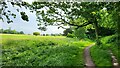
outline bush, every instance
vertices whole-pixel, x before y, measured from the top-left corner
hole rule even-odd
[[[116,36],[112,36],[109,40],[108,38],[107,43],[110,43],[118,41],[117,40],[117,36],[115,35]]]
[[[74,34],[72,34],[68,33],[67,36],[68,37],[72,38],[75,37]]]
[[[78,39],[82,39],[86,38],[85,29],[86,28],[81,27],[83,28],[75,29],[74,33],[75,35]]]
[[[36,36],[41,34],[38,32],[33,32],[33,36],[34,34]]]
[[[71,28],[68,28],[62,32],[64,33],[63,36],[67,36],[69,32],[70,33],[74,33],[73,32]]]

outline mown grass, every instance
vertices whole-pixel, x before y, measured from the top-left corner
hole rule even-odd
[[[98,45],[93,46],[90,50],[91,50],[91,54],[92,58],[97,66],[99,67],[104,66],[112,66],[112,60],[111,56],[109,52],[109,50],[111,50],[118,60],[120,64],[120,50],[119,50],[117,45],[116,44],[116,40],[115,35],[111,35],[113,36],[107,36],[100,39],[102,43],[101,45],[97,46]]]
[[[24,35],[8,35],[4,34],[4,35],[1,34],[0,36],[2,36],[2,65],[5,66],[84,66],[83,51],[85,47],[93,43],[94,42],[86,41],[80,41],[76,39],[68,38],[61,36],[40,36]]]

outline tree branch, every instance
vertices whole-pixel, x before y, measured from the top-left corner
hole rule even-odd
[[[70,23],[70,22],[65,21],[65,19],[62,19],[62,16],[61,14],[57,14],[61,16],[61,20],[63,20],[64,23],[61,24],[65,24],[65,23],[70,25],[73,26],[77,26],[77,28],[79,28],[85,26],[86,26],[93,23],[94,22],[86,22],[81,25],[74,24],[75,22]]]

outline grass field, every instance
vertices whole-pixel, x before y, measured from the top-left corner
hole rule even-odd
[[[2,38],[0,41],[2,40],[2,47],[2,65],[7,66],[84,66],[83,51],[86,46],[93,44],[93,42],[89,41],[80,40],[69,38],[67,38],[63,36],[41,36],[25,35],[16,35],[0,34],[0,38],[1,36]]]

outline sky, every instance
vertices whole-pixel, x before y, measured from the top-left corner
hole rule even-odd
[[[35,0],[23,0],[21,1],[25,1],[31,4],[33,1],[37,1]]]
[[[35,11],[34,13],[28,12],[30,11],[24,8],[20,8],[20,11],[25,11],[29,18],[29,21],[27,22],[21,19],[20,14],[21,13],[19,13],[15,10],[16,9],[11,6],[13,5],[7,4],[10,6],[8,8],[17,15],[16,18],[9,17],[13,20],[13,23],[8,24],[6,21],[6,19],[4,22],[0,20],[0,28],[7,29],[8,29],[10,26],[13,31],[15,29],[17,31],[22,31],[26,34],[32,34],[34,32],[40,32],[42,34],[56,34],[63,33],[64,29],[60,28],[58,30],[58,26],[49,26],[47,27],[47,31],[43,31],[39,30],[37,24],[38,22],[36,20]],[[33,3],[31,2],[35,0],[33,0],[22,0],[30,3]]]

